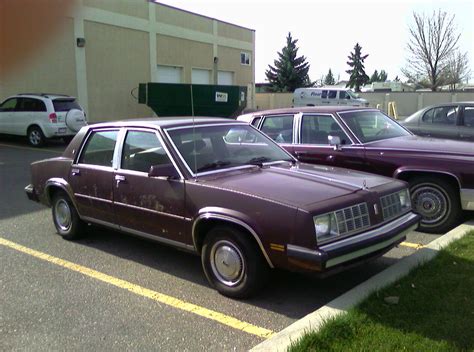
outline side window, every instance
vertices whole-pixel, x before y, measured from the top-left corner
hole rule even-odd
[[[335,99],[337,95],[337,91],[330,90],[329,92],[328,90],[328,98],[331,99]]]
[[[43,101],[37,99],[29,98],[25,98],[21,100],[23,103],[21,107],[21,111],[30,112],[44,112],[46,111],[46,107]]]
[[[13,99],[9,99],[3,103],[0,107],[0,111],[6,112],[13,111],[15,110],[18,100],[15,98],[11,98]]]
[[[113,163],[113,156],[118,133],[118,131],[98,131],[96,132],[92,132],[88,139],[79,159],[79,163],[84,164],[112,167]]]
[[[123,152],[121,162],[121,168],[131,170],[143,172],[149,172],[151,166],[167,164],[171,163],[171,162],[167,154],[155,133],[151,132],[135,131],[129,131],[126,136],[123,148]]]
[[[433,114],[435,109],[431,109],[426,112],[425,113],[422,118],[422,122],[425,123],[432,123],[433,121]]]
[[[259,117],[255,118],[252,122],[252,125],[255,127],[257,127],[261,119],[261,117]]]
[[[464,109],[464,126],[469,127],[474,127],[474,107],[472,106],[466,106]]]
[[[293,127],[293,123],[294,115],[280,115],[278,116],[267,116],[265,119],[261,128],[261,131],[267,134],[271,138],[278,143],[292,143]]]
[[[340,137],[342,144],[350,144],[350,140],[345,132],[341,128],[339,124],[335,120],[333,116],[325,115],[304,115],[302,120],[301,131],[301,142],[304,144],[318,144],[325,145],[329,144],[328,139],[329,135]]]
[[[350,98],[345,91],[339,91],[339,98],[342,99],[348,99]]]
[[[323,90],[321,94],[321,98],[323,99],[327,99],[328,93],[328,91],[327,90]]]
[[[454,125],[456,124],[457,108],[458,107],[439,107],[433,109],[432,118],[432,122],[433,124]]]

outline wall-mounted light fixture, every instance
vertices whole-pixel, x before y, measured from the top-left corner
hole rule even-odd
[[[218,57],[214,57],[213,61],[214,61],[215,64],[217,64],[219,60],[219,58]]]
[[[86,42],[85,38],[81,37],[77,37],[79,38],[76,38],[76,43],[77,47],[85,47]]]

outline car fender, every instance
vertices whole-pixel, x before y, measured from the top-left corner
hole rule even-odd
[[[253,236],[266,260],[270,267],[275,268],[269,257],[258,234],[258,226],[246,215],[237,211],[220,207],[204,207],[198,211],[198,215],[194,217],[192,229],[192,238],[195,249],[199,251],[199,246],[196,231],[198,224],[204,220],[213,219],[231,223],[243,227]]]
[[[459,177],[455,174],[447,170],[436,169],[420,167],[403,166],[396,169],[393,174],[393,178],[399,179],[404,173],[411,172],[428,173],[432,175],[433,174],[443,174],[451,177],[455,179],[460,190],[462,187]]]
[[[72,188],[66,180],[62,178],[51,178],[46,181],[44,190],[44,194],[47,204],[47,205],[51,206],[51,202],[52,200],[50,196],[50,191],[51,187],[59,188],[60,189],[67,193],[67,194],[72,202],[77,211],[78,211],[78,209]]]

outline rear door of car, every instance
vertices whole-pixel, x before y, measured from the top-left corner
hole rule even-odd
[[[462,109],[461,117],[461,122],[459,126],[459,136],[460,140],[470,141],[474,141],[474,105],[465,105]]]
[[[113,204],[114,167],[117,163],[117,152],[116,147],[119,134],[119,128],[112,128],[110,129],[99,129],[90,131],[87,136],[70,170],[69,181],[75,196],[76,203],[79,213],[85,220],[114,227],[115,219]]]
[[[178,242],[185,242],[185,225],[191,219],[186,219],[184,215],[185,195],[185,184],[183,178],[175,179],[170,179],[158,177],[150,177],[148,174],[151,166],[171,164],[176,168],[172,161],[159,133],[153,130],[135,128],[123,130],[121,139],[123,142],[119,152],[119,164],[114,173],[114,184],[113,188],[114,200],[114,210],[118,224],[122,230],[146,237],[150,236]]]
[[[307,113],[308,114],[299,115],[297,123],[298,129],[297,142],[294,147],[293,154],[300,162],[333,166],[344,167],[367,171],[367,166],[365,160],[365,153],[363,147],[355,144],[333,115],[329,114]],[[339,148],[329,145],[328,136],[338,136],[342,143]]]
[[[446,105],[448,106],[440,106],[429,109],[423,115],[420,120],[419,129],[419,135],[430,137],[453,139],[458,139],[459,133],[457,125],[458,124],[459,106]]]
[[[14,133],[20,135],[26,135],[28,127],[32,125],[41,125],[45,123],[49,123],[46,107],[42,100],[29,97],[19,98],[20,102],[12,122],[12,128],[14,129]]]

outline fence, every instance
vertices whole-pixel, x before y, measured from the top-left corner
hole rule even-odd
[[[379,104],[382,109],[387,112],[388,108],[389,102],[395,102],[399,116],[406,117],[426,106],[443,103],[462,101],[474,101],[474,92],[392,92],[388,93],[382,92],[380,93],[374,92],[372,93],[360,93],[360,97],[368,100],[371,107],[375,107]],[[255,98],[257,109],[261,110],[288,107],[292,106],[293,93],[257,93]]]

